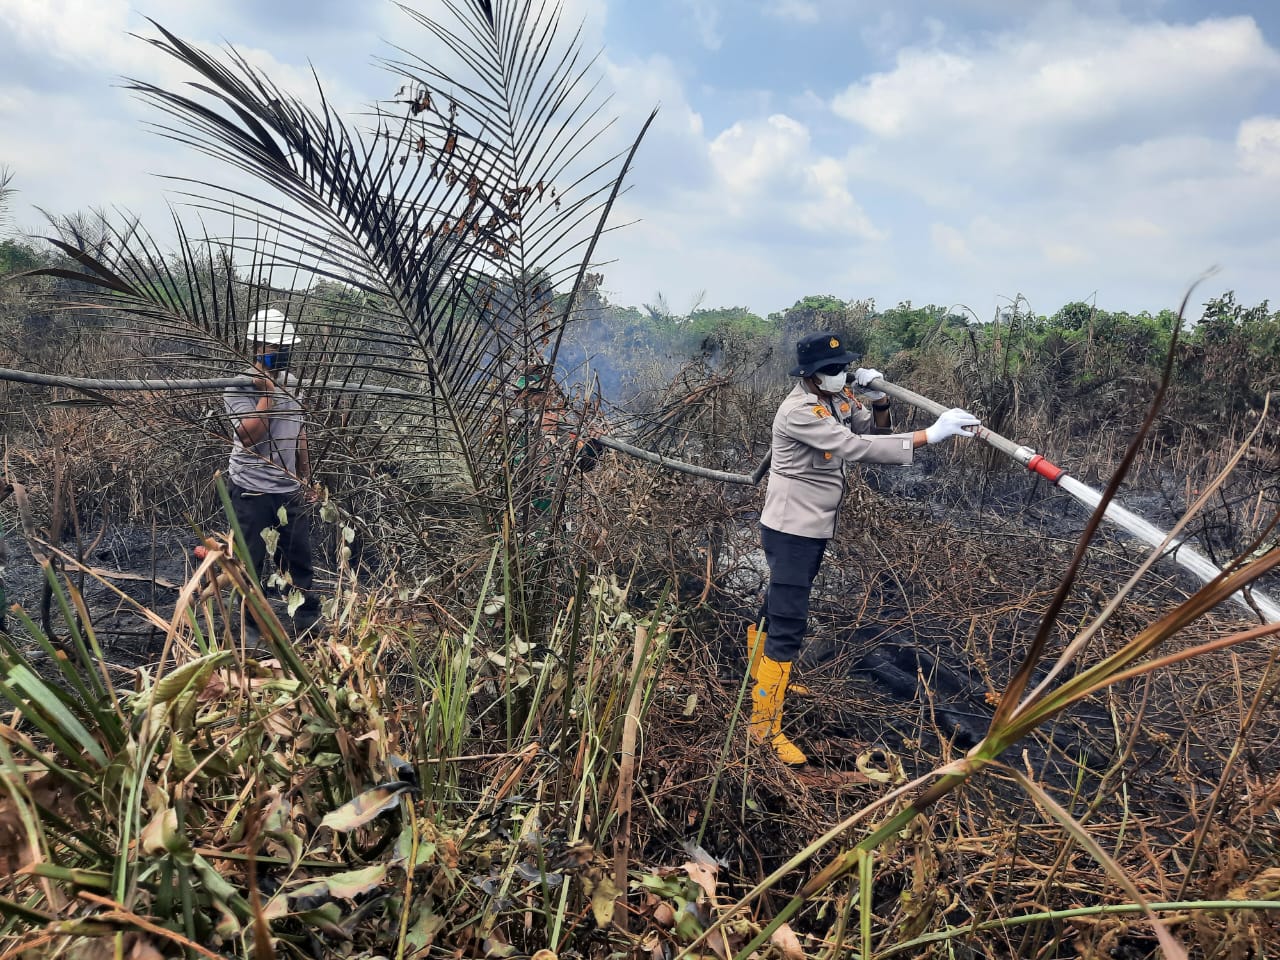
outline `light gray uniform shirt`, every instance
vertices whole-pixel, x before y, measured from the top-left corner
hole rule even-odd
[[[228,472],[232,483],[249,493],[293,493],[302,486],[296,478],[298,441],[303,425],[303,413],[298,401],[279,389],[274,393],[271,410],[264,414],[269,427],[267,435],[251,448],[245,448],[237,432],[233,432],[233,443]],[[234,427],[245,417],[254,415],[260,393],[251,386],[224,388],[224,405]],[[286,373],[284,386],[296,392],[298,381]]]
[[[834,536],[838,509],[845,487],[845,464],[853,460],[906,465],[913,461],[912,434],[863,435],[874,427],[871,411],[861,406],[848,388],[839,396],[820,396],[807,392],[800,382],[780,405],[772,425],[772,459],[764,508],[760,518],[763,525],[782,533],[825,540]]]

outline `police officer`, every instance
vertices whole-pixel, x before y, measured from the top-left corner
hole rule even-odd
[[[954,437],[967,437],[980,420],[958,407],[944,412],[931,427],[908,434],[868,435],[878,427],[888,428],[888,401],[883,392],[864,389],[861,394],[871,402],[871,411],[862,406],[847,383],[847,370],[860,356],[848,350],[839,333],[823,332],[805,337],[797,343],[797,365],[789,373],[800,380],[776,412],[772,428],[772,459],[764,509],[761,516],[762,542],[771,576],[765,600],[763,639],[752,627],[747,642],[755,659],[750,734],[773,749],[785,764],[805,765],[807,756],[781,731],[782,709],[792,665],[804,642],[811,590],[829,539],[834,535],[838,509],[845,487],[845,464],[851,460],[910,465],[916,447]],[[882,375],[878,370],[858,368],[852,379],[862,389]]]

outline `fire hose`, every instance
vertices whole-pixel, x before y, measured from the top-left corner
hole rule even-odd
[[[1112,500],[1106,507],[1103,517],[1152,547],[1164,550],[1166,555],[1207,583],[1222,576],[1222,570],[1211,560],[1191,547],[1182,539],[1171,539],[1164,531]],[[982,426],[972,428],[975,436],[1065,492],[1090,509],[1095,509],[1101,502],[1101,496],[1097,490],[1069,475],[1068,471],[1054,464],[1028,446],[1018,444]],[[1231,597],[1235,602],[1270,622],[1280,622],[1280,606],[1261,590],[1251,589],[1248,596],[1238,592]],[[935,415],[941,414],[945,409],[942,405],[902,387],[877,379],[870,384],[870,389],[878,389],[893,397]]]
[[[90,395],[114,391],[181,390],[208,390],[231,386],[248,386],[253,379],[245,375],[216,379],[167,380],[163,379],[94,379],[41,374],[0,368],[0,380],[70,388]],[[1092,509],[1102,501],[1099,493],[1029,447],[1022,445],[980,425],[972,429],[974,436]],[[1166,544],[1167,534],[1114,501],[1108,504],[1104,517],[1153,547],[1165,549],[1170,557],[1207,583],[1223,573],[1213,562],[1178,539]],[[605,447],[677,472],[719,482],[750,486],[758,485],[770,468],[771,454],[766,455],[750,476],[702,467],[649,451],[611,437],[602,436],[595,438]],[[947,409],[943,405],[905,388],[879,378],[866,385],[937,417]],[[1237,593],[1234,600],[1271,622],[1280,622],[1280,606],[1260,591],[1252,590],[1248,598]],[[330,387],[345,392],[416,397],[411,391],[383,386],[316,383],[311,387]]]
[[[1030,472],[1061,489],[1089,508],[1096,508],[1102,500],[1098,491],[1070,476],[1067,470],[1053,463],[1030,447],[1011,440],[985,427],[971,428],[974,436],[1026,468]],[[1220,576],[1222,572],[1212,561],[1179,539],[1169,542],[1166,533],[1114,501],[1107,505],[1103,518],[1118,525],[1153,548],[1164,549],[1169,557],[1207,583]],[[726,482],[750,485],[758,484],[770,469],[771,453],[766,455],[750,476],[707,470],[654,454],[611,439],[600,438],[605,445],[671,469]],[[878,378],[868,385],[868,389],[877,390],[937,417],[947,409],[943,405],[903,387]],[[1253,589],[1248,598],[1239,592],[1232,597],[1239,604],[1270,622],[1280,622],[1280,607],[1263,592]]]

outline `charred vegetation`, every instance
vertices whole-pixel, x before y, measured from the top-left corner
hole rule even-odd
[[[107,392],[0,382],[6,431],[5,578],[13,608],[0,638],[0,863],[4,949],[74,956],[692,956],[1143,956],[1250,957],[1274,952],[1280,764],[1274,629],[1224,602],[1237,588],[1275,584],[1277,315],[1219,296],[1197,317],[1116,314],[1080,303],[1041,317],[1020,297],[989,323],[944,309],[809,296],[779,315],[609,305],[592,254],[646,123],[608,150],[592,66],[554,10],[516,3],[447,3],[441,20],[412,13],[427,49],[388,58],[400,92],[356,122],[281,90],[234,52],[211,56],[159,28],[153,43],[200,81],[195,95],[135,82],[174,136],[255,176],[261,195],[186,183],[198,220],[180,214],[173,246],[127,221],[88,217],[54,223],[46,246],[5,242],[0,366],[82,377],[223,378],[252,363],[243,318],[268,303],[297,321],[301,346],[294,359],[320,486],[322,630],[298,637],[289,587],[255,580],[229,527],[221,477],[230,437],[218,390]],[[1126,587],[1148,557],[1053,488],[974,445],[927,452],[911,469],[869,467],[852,474],[799,670],[812,693],[789,720],[816,762],[800,773],[784,768],[744,736],[744,636],[766,583],[757,531],[761,491],[672,473],[586,444],[598,432],[710,469],[749,474],[764,454],[795,338],[821,328],[844,329],[888,375],[1038,447],[1164,526],[1192,511],[1188,534],[1234,579],[1204,587],[1162,562]],[[894,409],[895,429],[922,427],[912,409]]]

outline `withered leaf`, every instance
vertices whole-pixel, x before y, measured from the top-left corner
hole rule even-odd
[[[378,887],[386,877],[388,864],[376,864],[366,868],[335,874],[325,878],[312,881],[290,892],[291,897],[297,898],[324,895],[351,900]]]
[[[788,924],[784,923],[770,935],[770,941],[782,954],[785,960],[804,960],[805,955],[797,936]]]
[[[702,889],[709,902],[714,902],[716,890],[716,869],[701,863],[690,861],[683,864],[683,868],[694,882]]]
[[[590,893],[593,916],[598,927],[606,930],[611,924],[613,919],[615,902],[621,893],[618,889],[610,875],[606,873],[598,878],[584,875],[583,880],[584,889]]]
[[[396,806],[402,794],[416,789],[412,784],[404,781],[392,781],[373,788],[359,795],[328,814],[321,821],[321,826],[327,826],[339,832],[349,832],[369,822],[382,813]]]
[[[314,926],[331,936],[344,940],[351,940],[351,935],[341,925],[342,916],[341,911],[336,903],[326,903],[315,909],[297,913],[298,919]]]

